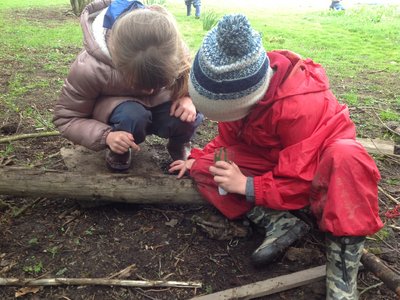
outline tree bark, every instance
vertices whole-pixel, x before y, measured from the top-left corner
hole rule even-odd
[[[400,276],[387,267],[380,259],[373,254],[364,249],[363,254],[361,258],[361,261],[366,270],[370,271],[377,277],[391,290],[395,292],[397,296],[400,296]]]
[[[134,176],[130,174],[106,174],[86,175],[81,173],[64,171],[18,168],[8,167],[0,167],[0,194],[5,194],[14,196],[70,198],[80,200],[99,200],[143,204],[207,204],[197,191],[193,182],[189,179],[177,179],[172,175],[152,175]]]

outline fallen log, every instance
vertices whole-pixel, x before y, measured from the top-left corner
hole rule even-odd
[[[96,200],[142,204],[207,204],[197,191],[193,182],[189,179],[183,179],[177,180],[175,176],[171,175],[145,175],[140,176],[129,174],[101,174],[91,175],[74,172],[51,170],[18,168],[14,167],[0,167],[0,194],[24,197],[45,197],[66,198],[80,200]]]
[[[357,140],[370,154],[374,154],[391,155],[396,154],[395,151],[395,146],[393,142],[388,140],[375,139],[363,138],[357,138]]]
[[[387,267],[378,257],[364,249],[362,254],[361,261],[365,269],[373,273],[377,277],[391,290],[396,293],[397,296],[400,296],[400,276]]]
[[[0,167],[0,194],[25,197],[47,197],[66,198],[80,200],[88,200],[120,202],[143,204],[206,204],[195,188],[193,182],[189,179],[176,180],[175,176],[159,174],[159,166],[153,163],[151,149],[144,148],[135,158],[135,167],[127,174],[120,174],[104,173],[104,154],[86,150],[82,147],[78,146],[71,149],[61,149],[61,153],[67,166],[70,171],[65,171],[4,167]],[[371,153],[393,153],[393,143],[388,143],[384,148],[381,141],[375,141],[366,149]],[[367,142],[361,139],[359,140],[363,145]]]

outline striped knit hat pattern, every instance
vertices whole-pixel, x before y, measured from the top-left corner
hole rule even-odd
[[[214,28],[206,35],[201,46],[194,59],[190,74],[189,87],[189,93],[196,108],[211,120],[220,121],[232,121],[241,119],[248,114],[252,106],[258,102],[265,94],[272,74],[268,57],[262,43],[260,34],[252,29],[247,18],[242,14],[225,15]]]

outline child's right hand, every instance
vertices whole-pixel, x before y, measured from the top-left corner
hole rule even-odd
[[[183,176],[187,170],[190,170],[192,166],[195,161],[195,159],[189,159],[185,161],[183,160],[177,160],[171,163],[168,171],[171,173],[176,172],[174,171],[179,171],[177,178],[179,178],[183,177]]]
[[[132,134],[128,132],[124,131],[112,131],[107,135],[106,140],[106,144],[110,147],[111,151],[112,151],[118,154],[122,154],[128,151],[130,147],[133,151],[139,151],[140,147],[136,144],[134,142],[134,138]]]
[[[173,101],[170,111],[170,116],[174,116],[184,122],[194,122],[196,118],[196,109],[190,97],[183,97]]]

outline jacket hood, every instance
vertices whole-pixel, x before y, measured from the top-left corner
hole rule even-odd
[[[267,92],[265,96],[259,103],[260,106],[269,106],[274,102],[287,97],[292,96],[323,91],[329,89],[329,82],[326,73],[320,64],[316,64],[310,59],[303,60],[300,56],[292,52],[285,50],[278,50],[266,53],[270,57],[271,67],[275,72],[272,78]]]
[[[112,66],[111,57],[102,48],[96,40],[92,27],[94,21],[96,17],[100,13],[111,4],[111,0],[95,0],[86,6],[81,15],[80,19],[80,23],[82,28],[83,34],[83,42],[85,50],[92,56],[103,63]]]

